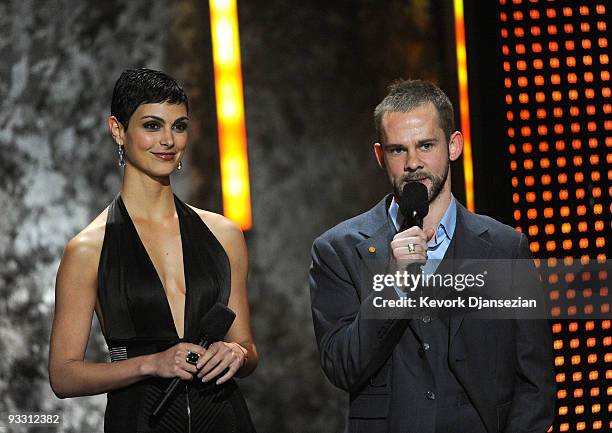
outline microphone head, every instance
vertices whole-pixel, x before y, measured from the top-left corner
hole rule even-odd
[[[423,184],[419,182],[408,182],[403,189],[399,204],[399,210],[406,219],[411,219],[422,220],[428,213],[429,207],[427,187]]]
[[[199,336],[203,339],[209,342],[214,342],[223,340],[235,318],[235,314],[231,309],[220,303],[215,303],[200,321]]]

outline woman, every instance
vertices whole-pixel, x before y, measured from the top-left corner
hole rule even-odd
[[[251,332],[247,291],[247,254],[244,238],[239,228],[223,216],[188,206],[173,195],[169,175],[181,166],[188,139],[188,102],[186,94],[174,79],[161,72],[145,69],[125,70],[115,85],[108,125],[118,147],[119,165],[125,168],[120,194],[93,222],[67,244],[57,275],[55,313],[50,345],[49,374],[52,388],[59,398],[108,393],[105,423],[105,432],[254,432],[245,403],[232,376],[246,377],[255,369],[258,359]],[[207,350],[191,342],[196,341],[200,319],[217,302],[225,303],[237,315],[224,341],[212,344]],[[111,363],[91,363],[84,360],[94,310],[99,320],[111,355]],[[158,416],[150,416],[172,377],[183,380]]]

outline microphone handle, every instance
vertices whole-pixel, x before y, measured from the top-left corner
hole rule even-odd
[[[422,229],[423,225],[423,219],[416,216],[416,211],[414,211],[413,216],[409,218],[409,217],[404,218],[400,231],[404,231],[411,227],[416,226]],[[422,265],[417,263],[412,264],[408,265],[407,270],[409,274],[420,274],[422,270],[421,269]]]
[[[169,399],[178,385],[183,379],[176,377],[172,379],[169,385],[164,392],[163,398],[158,404],[152,414],[153,417],[159,416],[158,415],[165,404]],[[207,348],[211,343],[206,339],[201,339],[197,345]]]
[[[404,231],[411,227],[416,226],[417,226],[422,229],[423,227],[423,218],[419,218],[416,210],[414,210],[410,216],[405,216],[399,231]]]

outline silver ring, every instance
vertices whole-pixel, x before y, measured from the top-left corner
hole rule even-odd
[[[186,357],[186,362],[193,365],[197,365],[200,355],[196,352],[188,351]]]
[[[417,252],[416,251],[415,245],[417,244],[411,243],[408,244],[408,249],[409,253],[413,254],[413,253]]]

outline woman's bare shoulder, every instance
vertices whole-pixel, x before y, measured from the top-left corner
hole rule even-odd
[[[224,216],[213,212],[200,209],[189,205],[200,217],[219,241],[227,252],[230,253],[236,250],[236,249],[241,250],[244,243],[244,237],[241,229],[235,222]]]
[[[80,232],[69,241],[64,252],[64,260],[68,258],[72,261],[75,260],[82,263],[95,259],[99,259],[104,239],[108,208],[105,208],[97,217]]]

